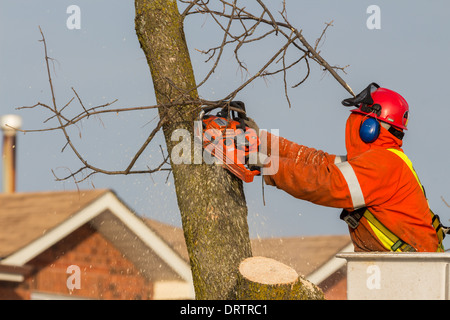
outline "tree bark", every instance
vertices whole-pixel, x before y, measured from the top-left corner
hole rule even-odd
[[[247,209],[242,182],[219,166],[202,164],[174,164],[171,158],[171,163],[178,204],[180,210],[185,238],[189,254],[195,290],[196,299],[232,299],[236,297],[236,284],[239,262],[252,255],[247,222]],[[135,0],[136,15],[135,22],[137,35],[151,71],[157,102],[161,104],[177,101],[183,93],[193,99],[198,98],[197,90],[190,90],[196,87],[195,79],[183,30],[183,22],[175,0]],[[170,155],[174,146],[179,142],[170,140],[175,129],[184,129],[188,131],[193,142],[193,123],[200,107],[192,105],[159,109],[160,119],[170,119],[163,124],[163,130],[168,151]]]

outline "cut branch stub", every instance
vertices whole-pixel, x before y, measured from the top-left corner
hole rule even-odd
[[[251,257],[242,261],[239,267],[238,290],[238,299],[245,300],[259,300],[263,299],[274,300],[320,300],[324,299],[323,292],[316,286],[310,282],[299,276],[297,272],[292,268],[282,263],[272,259],[264,257]]]

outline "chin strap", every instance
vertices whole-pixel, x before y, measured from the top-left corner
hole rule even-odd
[[[381,126],[382,126],[395,137],[400,140],[402,140],[405,134],[404,132],[399,130],[392,126],[387,123],[380,121]]]
[[[394,128],[395,127],[390,126],[390,129],[389,127],[388,131],[397,138],[401,140],[402,140],[404,136],[404,132],[401,131]]]

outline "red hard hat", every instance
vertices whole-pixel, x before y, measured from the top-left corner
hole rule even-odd
[[[401,130],[407,130],[407,126],[409,113],[409,106],[406,100],[401,95],[394,91],[384,88],[379,87],[376,83],[372,83],[362,92],[357,97],[344,100],[343,104],[347,106],[354,105],[359,107],[350,111],[353,112],[363,114],[372,117],[389,124]]]

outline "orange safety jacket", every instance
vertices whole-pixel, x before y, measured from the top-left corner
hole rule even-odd
[[[309,201],[319,205],[341,208],[349,212],[366,207],[376,219],[394,234],[418,252],[433,252],[440,251],[440,245],[436,231],[432,224],[432,217],[426,197],[414,173],[402,157],[400,157],[402,142],[381,126],[379,138],[373,143],[364,143],[359,136],[360,123],[366,118],[362,115],[352,113],[347,120],[346,129],[346,157],[338,156],[291,142],[286,139],[267,133],[266,139],[262,138],[262,142],[266,144],[270,161],[279,165],[269,167],[264,173],[266,183],[273,185],[297,198]],[[348,227],[356,251],[391,251],[366,219],[362,218],[356,228]],[[278,154],[272,151],[278,147]]]

